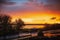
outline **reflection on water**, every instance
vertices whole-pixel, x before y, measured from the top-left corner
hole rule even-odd
[[[44,28],[46,26],[42,25],[27,25],[22,28],[27,29],[38,28]]]
[[[19,33],[19,35],[18,34],[14,35],[6,36],[6,39],[13,38],[17,38],[18,36],[23,37],[21,38],[25,37],[29,37],[28,36],[32,37],[37,36],[37,33]],[[1,39],[5,38],[3,37],[4,36],[0,37],[0,39]]]
[[[56,29],[58,30],[51,30],[43,31],[44,36],[47,36],[48,37],[60,35],[60,29]],[[37,29],[35,28],[39,29],[40,27],[42,29],[46,26],[42,25],[27,25],[22,28],[24,29]],[[33,36],[37,36],[38,34],[38,30],[36,33],[32,32],[34,33],[29,33]]]
[[[38,33],[21,33],[23,34],[19,34],[19,36],[24,36],[29,35],[33,37],[38,35],[36,34]]]
[[[22,32],[24,33],[19,33],[19,36],[18,34],[16,35],[6,36],[6,38],[12,38],[20,36],[20,37],[29,35],[29,36],[33,37],[38,36],[38,31],[36,32],[28,32],[26,33]],[[46,31],[43,31],[44,36],[49,37],[60,35],[60,30],[50,30]],[[39,28],[44,28],[46,26],[40,25],[27,25],[22,28],[25,29],[23,28],[27,29],[31,29],[32,27],[32,29],[36,28],[34,29]],[[3,39],[3,37],[0,37],[1,38]],[[58,34],[58,32],[59,32],[59,33]]]
[[[60,34],[60,29],[56,29],[58,30],[53,30],[43,31],[44,35],[45,36],[49,37],[54,36],[59,36]]]

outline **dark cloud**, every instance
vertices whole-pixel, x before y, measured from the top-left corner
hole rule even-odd
[[[57,17],[52,17],[51,20],[55,20],[56,18]]]
[[[46,0],[47,4],[45,6],[47,9],[52,10],[60,11],[60,0]]]
[[[29,0],[30,2],[34,2],[35,4],[34,5],[38,7],[41,7],[42,4],[44,8],[48,10],[55,11],[60,11],[60,0]]]
[[[45,0],[49,3],[60,3],[60,0]]]
[[[6,4],[4,5],[9,4],[14,4],[14,2],[8,2],[11,0],[0,0],[0,5],[2,5]]]
[[[0,4],[5,3],[7,1],[5,0],[0,0]]]
[[[5,5],[9,5],[16,4],[14,2],[10,2],[10,0],[0,0],[0,13],[4,13],[4,12]]]
[[[33,2],[37,2],[39,0],[29,0],[27,1]]]
[[[29,0],[27,1],[33,2],[33,0]]]

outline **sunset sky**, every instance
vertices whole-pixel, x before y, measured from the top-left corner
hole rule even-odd
[[[12,21],[14,21],[16,19],[21,18],[26,24],[30,23],[28,24],[34,24],[32,23],[36,24],[40,24],[43,23],[41,24],[48,23],[60,23],[60,0],[12,0],[10,1],[15,3],[12,5],[5,5],[3,9],[4,14],[7,14],[11,16],[12,17]]]

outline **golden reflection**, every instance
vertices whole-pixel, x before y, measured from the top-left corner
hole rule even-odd
[[[28,29],[26,28],[30,29],[35,28],[33,29],[38,28],[36,29],[40,28],[41,28],[41,29],[45,27],[46,26],[40,25],[28,25],[23,27],[25,28],[23,29]]]

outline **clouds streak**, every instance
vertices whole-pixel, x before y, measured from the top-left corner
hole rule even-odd
[[[5,9],[9,12],[13,12],[11,11],[16,12],[20,12],[18,13],[25,12],[31,12],[35,11],[33,12],[40,11],[40,12],[43,11],[41,12],[46,11],[56,11],[54,12],[59,11],[60,11],[60,0],[14,0],[9,3],[14,2],[17,4],[9,6],[8,5]],[[2,3],[2,4],[6,4],[4,3],[10,4],[6,1],[5,1],[3,2]],[[2,0],[0,0],[0,3],[1,5],[1,1]]]
[[[46,10],[58,11],[60,11],[60,0],[34,0],[29,2],[31,2],[31,6],[32,4],[32,3],[37,7],[41,8],[41,7]]]

